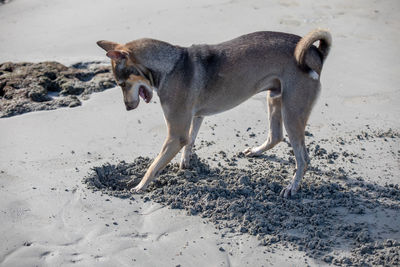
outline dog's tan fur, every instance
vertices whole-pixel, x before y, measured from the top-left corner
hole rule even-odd
[[[171,160],[184,146],[180,168],[188,168],[194,142],[204,117],[227,110],[236,106],[261,91],[267,91],[267,98],[269,117],[269,130],[267,140],[260,146],[246,149],[243,153],[247,156],[257,156],[273,147],[283,139],[282,123],[285,125],[296,159],[296,172],[291,183],[280,194],[286,198],[296,193],[306,170],[309,160],[304,141],[305,127],[313,105],[321,88],[319,80],[323,63],[327,56],[331,45],[331,36],[327,30],[316,29],[304,37],[283,33],[271,32],[258,32],[242,36],[227,42],[215,45],[196,45],[186,48],[151,39],[140,39],[124,45],[107,41],[99,41],[98,45],[107,51],[107,56],[111,58],[114,75],[124,94],[124,100],[127,110],[136,108],[139,103],[139,95],[149,103],[153,90],[157,90],[167,125],[167,137],[160,152],[139,184],[132,189],[136,192],[145,189],[150,182]],[[312,44],[317,41],[321,41],[317,48]]]

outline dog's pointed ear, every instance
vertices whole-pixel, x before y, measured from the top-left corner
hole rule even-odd
[[[118,47],[118,43],[113,42],[104,40],[101,40],[97,42],[97,45],[102,48],[106,51],[114,50],[117,45]]]
[[[106,53],[106,56],[115,61],[119,61],[128,58],[128,52],[120,50],[111,50]]]

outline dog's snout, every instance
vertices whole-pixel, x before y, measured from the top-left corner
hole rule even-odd
[[[133,108],[134,110],[134,106],[129,104],[125,103],[126,109],[128,111],[132,110]]]
[[[138,103],[126,102],[125,101],[125,106],[127,111],[129,111],[135,109],[138,105]]]

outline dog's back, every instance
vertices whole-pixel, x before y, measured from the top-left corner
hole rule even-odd
[[[277,79],[283,80],[294,73],[303,72],[308,75],[310,69],[319,75],[322,68],[323,57],[317,47],[307,43],[306,50],[301,59],[301,64],[294,56],[297,45],[301,42],[302,38],[296,35],[278,32],[262,31],[247,34],[223,43],[212,45],[194,45],[186,49],[186,53],[183,62],[177,69],[182,75],[182,80],[186,85],[185,87],[197,93],[198,113],[210,115],[234,107],[253,95],[259,92],[273,88]],[[225,103],[225,105],[214,105],[214,103]]]

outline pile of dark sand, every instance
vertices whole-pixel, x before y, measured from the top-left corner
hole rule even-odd
[[[151,184],[143,197],[145,201],[154,201],[176,209],[185,209],[189,215],[196,215],[211,220],[225,235],[241,233],[246,233],[257,236],[262,246],[269,250],[276,246],[285,245],[301,251],[314,258],[337,265],[400,265],[400,253],[399,230],[382,225],[377,226],[373,219],[377,216],[395,217],[399,220],[400,204],[400,186],[391,184],[383,186],[366,182],[353,171],[346,171],[339,162],[351,162],[363,156],[341,149],[337,151],[329,151],[320,145],[331,140],[319,140],[319,142],[312,141],[309,150],[313,165],[309,169],[296,196],[290,199],[282,199],[278,194],[291,178],[295,170],[294,156],[288,155],[285,159],[274,155],[251,159],[243,158],[241,154],[230,157],[223,151],[218,153],[220,164],[216,167],[212,167],[204,160],[193,157],[191,170],[180,170],[177,164],[169,164],[156,180]],[[138,157],[131,163],[121,162],[116,165],[107,164],[95,168],[84,181],[90,189],[121,198],[133,198],[132,194],[126,189],[126,182],[133,177],[139,183],[152,160],[148,158]],[[399,135],[391,130],[384,132],[363,132],[359,138],[350,138],[360,142],[366,138],[387,138],[398,139]],[[235,167],[237,161],[248,161],[246,167],[241,168]],[[345,147],[347,141],[341,137],[335,140]]]
[[[115,86],[112,76],[110,67],[103,65],[99,62],[78,63],[68,67],[56,62],[26,63],[19,63],[5,62],[0,65],[0,117],[8,117],[21,114],[28,112],[42,110],[51,110],[63,107],[75,107],[81,105],[81,99],[85,99],[90,94],[94,92],[99,92]]]

